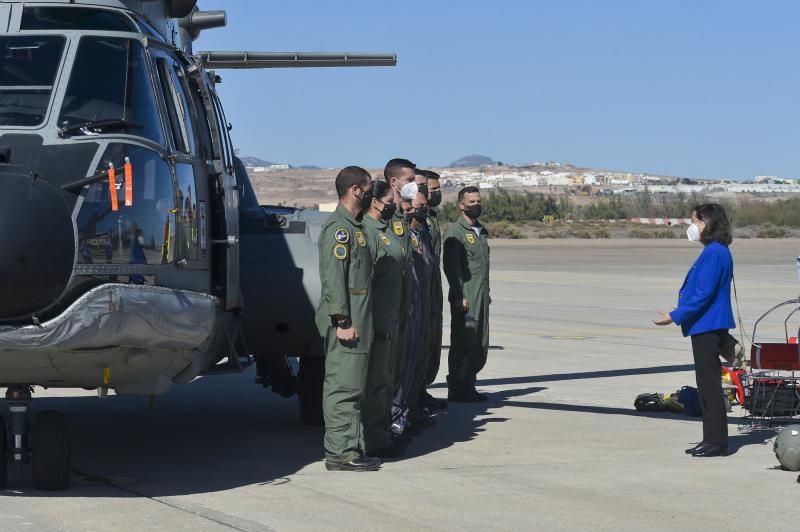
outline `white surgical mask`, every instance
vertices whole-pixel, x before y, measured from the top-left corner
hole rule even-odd
[[[144,238],[143,236],[139,236],[138,238],[137,236],[137,240],[140,245],[144,245]]]
[[[416,182],[412,182],[405,184],[400,190],[400,194],[403,199],[411,201],[415,198],[419,190]]]
[[[696,224],[692,223],[687,230],[687,237],[689,241],[694,242],[700,242],[700,231]]]

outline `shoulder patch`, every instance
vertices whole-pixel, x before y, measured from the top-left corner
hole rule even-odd
[[[412,232],[410,236],[411,241],[414,247],[418,247],[419,245],[419,241],[416,235]]]
[[[348,252],[347,247],[342,244],[337,244],[333,249],[333,254],[336,259],[343,260],[347,259]]]
[[[350,239],[350,235],[348,231],[344,229],[338,229],[335,233],[335,239],[338,243],[343,244],[347,243]]]
[[[360,230],[355,233],[355,237],[357,242],[360,247],[365,247],[367,244],[366,239],[364,235]]]
[[[398,236],[403,236],[404,234],[404,227],[402,222],[400,221],[397,221],[393,222],[393,229],[394,233]]]
[[[472,245],[474,245],[476,243],[475,236],[472,232],[466,234],[466,240]]]

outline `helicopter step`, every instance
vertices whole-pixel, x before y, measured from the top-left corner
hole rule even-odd
[[[22,468],[30,462],[35,489],[47,491],[65,490],[70,485],[70,447],[66,420],[63,414],[57,411],[43,411],[36,416],[31,426],[28,417],[28,406],[32,399],[32,385],[16,385],[8,388],[6,395],[10,413],[10,427],[0,417],[0,489],[7,485],[9,465],[18,465]]]

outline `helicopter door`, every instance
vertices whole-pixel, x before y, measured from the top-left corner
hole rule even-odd
[[[214,245],[226,247],[226,274],[226,310],[241,308],[243,304],[240,289],[239,256],[239,188],[234,175],[233,150],[224,113],[215,93],[204,83],[199,69],[190,69],[190,74],[194,79],[202,98],[211,131],[214,151],[213,170],[217,177],[217,193],[211,192],[212,201],[220,201],[224,210],[225,232],[224,238],[215,240]]]

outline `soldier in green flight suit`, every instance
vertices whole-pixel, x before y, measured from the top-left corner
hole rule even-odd
[[[363,412],[364,435],[367,455],[383,458],[395,458],[403,455],[404,443],[393,441],[391,430],[391,408],[394,395],[393,385],[396,345],[402,335],[399,327],[406,254],[401,238],[394,234],[390,223],[397,207],[391,187],[385,181],[374,181],[373,186],[373,198],[370,208],[363,218],[368,244],[373,258],[373,322],[375,334],[370,355]]]
[[[405,340],[411,302],[411,274],[412,262],[410,235],[404,213],[398,208],[391,220],[391,231],[400,240],[405,253],[406,259],[402,289],[402,299],[400,305],[400,315],[398,340],[392,347],[394,364],[390,369],[392,376],[392,390],[393,398],[401,386],[404,374],[403,367],[405,360]],[[413,198],[417,191],[415,181],[415,174],[416,164],[406,159],[396,158],[389,161],[384,168],[384,180],[392,189],[396,205],[400,205],[403,199],[403,192],[408,198]],[[399,404],[393,404],[392,413],[394,423],[392,429],[395,436],[402,436],[405,419],[402,415],[405,407]],[[406,442],[408,436],[404,436]]]
[[[442,236],[439,219],[435,208],[441,204],[442,194],[439,174],[429,170],[419,170],[418,172],[427,177],[429,216],[427,220],[434,260],[431,287],[431,323],[429,337],[429,346],[430,352],[425,383],[426,387],[432,385],[439,371],[441,355],[443,322],[443,294],[441,268],[442,246]],[[421,399],[421,405],[432,411],[442,410],[447,407],[447,400],[434,397],[423,388]]]
[[[475,387],[477,374],[484,366],[487,359],[489,340],[489,277],[490,255],[487,230],[477,221],[481,214],[480,190],[476,187],[465,187],[458,193],[458,205],[462,216],[445,231],[443,259],[445,274],[449,283],[448,299],[451,305],[451,346],[449,352],[448,400],[456,402],[478,402],[487,400],[486,394],[478,392]]]
[[[366,383],[369,356],[373,339],[372,293],[371,287],[373,263],[360,214],[372,203],[372,183],[370,174],[360,167],[351,166],[342,170],[336,177],[336,188],[340,203],[323,225],[318,241],[321,290],[320,303],[316,313],[316,324],[324,339],[326,351],[323,408],[325,423],[324,445],[326,453],[326,466],[327,470],[362,471],[377,470],[381,465],[380,459],[366,456],[362,420],[362,406]]]
[[[418,433],[420,429],[432,426],[435,422],[430,413],[421,403],[422,392],[425,387],[430,353],[431,307],[431,291],[432,273],[434,260],[427,222],[428,215],[427,194],[427,179],[417,174],[418,193],[410,203],[410,208],[406,211],[412,247],[413,263],[419,287],[418,299],[412,310],[412,318],[416,320],[416,331],[413,338],[413,373],[406,389],[406,402],[409,409],[408,420],[412,427],[412,433]]]

